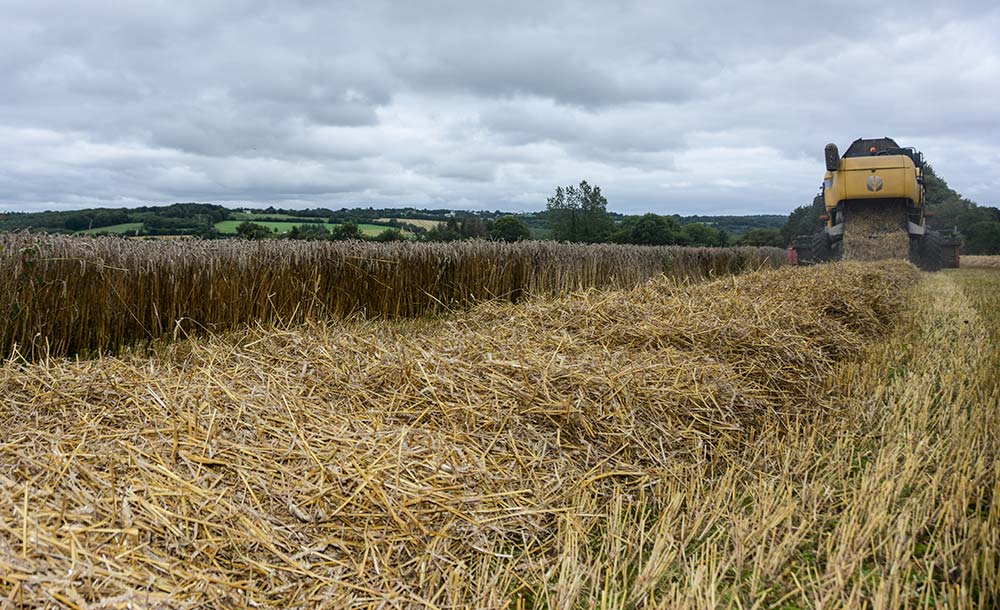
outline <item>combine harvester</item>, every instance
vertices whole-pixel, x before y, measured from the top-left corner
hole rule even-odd
[[[841,158],[835,143],[825,146],[826,171],[822,191],[826,212],[824,229],[814,234],[797,237],[788,255],[792,264],[811,264],[842,259],[856,260],[908,259],[923,270],[935,271],[943,267],[958,267],[959,241],[929,230],[925,219],[932,214],[926,211],[923,177],[924,155],[912,148],[903,148],[890,138],[855,140]]]

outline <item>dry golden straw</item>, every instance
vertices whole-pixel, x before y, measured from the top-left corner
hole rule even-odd
[[[961,267],[966,268],[987,268],[1000,269],[1000,256],[993,255],[989,256],[979,255],[962,255],[960,261]]]
[[[905,214],[901,205],[884,201],[862,202],[852,203],[845,211],[845,225],[843,243],[843,258],[847,260],[870,261],[889,259],[906,260],[909,255],[909,238],[905,224]]]
[[[630,290],[584,291],[556,299],[487,304],[442,320],[335,322],[296,328],[254,330],[173,344],[155,355],[125,355],[90,361],[8,362],[0,371],[4,439],[0,447],[0,599],[12,604],[79,607],[632,607],[697,608],[782,607],[985,607],[997,602],[998,499],[996,346],[1000,331],[1000,276],[933,275],[910,294],[920,274],[906,263],[838,263],[831,267],[764,271],[688,286],[664,278]]]
[[[368,317],[399,317],[444,312],[488,299],[518,300],[529,294],[550,295],[588,287],[631,287],[658,275],[697,280],[783,264],[784,254],[777,248],[704,248],[558,244],[549,242],[502,243],[479,241],[447,244],[265,241],[261,242],[180,240],[135,242],[118,238],[88,238],[11,234],[0,236],[0,358],[15,352],[28,359],[112,350],[138,342],[235,328],[252,323],[295,322],[356,314]]]

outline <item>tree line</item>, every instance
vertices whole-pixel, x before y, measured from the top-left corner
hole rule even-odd
[[[544,239],[582,243],[608,243],[721,247],[726,245],[787,246],[798,236],[813,233],[822,227],[821,216],[826,212],[821,195],[792,211],[782,225],[778,216],[722,217],[688,217],[654,214],[631,216],[608,211],[608,202],[600,187],[582,180],[578,185],[558,186],[546,202],[545,211],[517,214],[490,211],[470,212],[442,210],[356,208],[337,210],[324,209],[290,210],[272,208],[252,210],[259,220],[292,216],[296,227],[279,236],[292,239],[344,239],[450,241],[469,239],[491,239],[509,241]],[[205,238],[221,238],[215,225],[221,221],[245,218],[247,213],[214,204],[179,203],[166,206],[147,206],[129,209],[89,209],[72,211],[0,214],[0,231],[35,230],[50,232],[100,232],[102,228],[134,222],[138,228],[128,234],[149,235],[190,235]],[[965,254],[1000,254],[1000,209],[978,205],[951,189],[929,164],[924,166],[924,177],[931,228],[962,238]],[[276,238],[280,235],[250,218],[237,227],[237,236],[249,239]],[[363,223],[383,225],[386,229],[376,236],[366,236],[358,226]],[[430,220],[438,223],[429,229],[405,221],[410,220]],[[730,233],[723,226],[743,231]],[[323,224],[335,224],[332,230]]]
[[[453,241],[467,239],[490,239],[508,241],[543,239],[589,243],[602,242],[657,245],[668,244],[722,246],[734,243],[770,244],[769,235],[763,240],[753,238],[760,231],[752,230],[735,241],[728,232],[710,225],[710,222],[754,227],[758,223],[774,223],[772,217],[704,217],[705,222],[686,222],[678,216],[653,214],[630,216],[607,211],[607,202],[599,187],[583,182],[577,186],[558,187],[547,210],[517,214],[494,211],[477,211],[357,208],[337,210],[324,209],[292,210],[272,207],[248,211],[211,204],[188,203],[120,209],[97,208],[80,210],[0,213],[0,231],[31,230],[54,233],[110,233],[143,236],[187,235],[207,239],[226,238],[215,228],[218,222],[243,219],[235,236],[247,239],[282,238],[312,240],[364,239],[382,241],[413,239],[424,241]],[[281,234],[258,222],[284,219],[297,226]],[[366,236],[358,226],[362,224],[374,224],[386,227],[379,235]],[[427,228],[406,221],[434,221],[437,225]],[[134,224],[124,232],[121,225]]]
[[[771,243],[750,243],[761,238],[760,232],[765,229],[753,229],[737,240],[733,240],[727,232],[704,223],[694,222],[682,224],[677,216],[661,215],[650,213],[640,216],[627,216],[616,222],[607,209],[608,202],[598,186],[583,181],[577,186],[557,187],[553,196],[547,198],[546,213],[550,238],[560,241],[590,243],[614,243],[644,245],[683,245],[713,247],[723,247],[731,244],[742,245],[775,245]],[[764,237],[763,242],[774,242],[769,234]]]

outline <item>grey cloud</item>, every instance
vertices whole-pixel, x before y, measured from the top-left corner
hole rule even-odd
[[[682,144],[683,129],[670,120],[675,108],[673,104],[632,104],[596,112],[577,108],[560,106],[548,100],[530,99],[498,104],[483,110],[481,117],[482,126],[509,143],[524,144],[541,141],[555,141],[571,150],[592,158],[596,157],[612,159],[619,154],[621,161],[640,158],[642,153],[657,153],[677,148]]]
[[[812,196],[821,175],[821,148],[828,140],[843,145],[862,135],[889,135],[922,149],[955,188],[987,205],[1000,201],[1000,112],[993,101],[1000,96],[1000,13],[991,2],[775,2],[771,3],[619,0],[604,3],[501,1],[355,2],[267,1],[63,3],[52,0],[0,0],[0,137],[0,206],[10,209],[204,200],[297,206],[388,205],[538,209],[555,186],[586,179],[603,186],[615,210],[640,212],[786,212]]]
[[[414,88],[429,88],[477,95],[488,98],[506,98],[529,96],[551,99],[559,103],[590,108],[637,101],[681,101],[692,97],[696,84],[690,73],[696,71],[685,65],[674,67],[658,63],[632,68],[605,64],[596,57],[565,53],[551,40],[537,41],[533,44],[522,45],[496,41],[490,44],[469,39],[458,41],[448,48],[438,49],[436,54],[415,58],[411,56],[399,58],[396,67],[399,74]]]

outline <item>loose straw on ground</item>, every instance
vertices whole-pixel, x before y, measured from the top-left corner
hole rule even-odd
[[[966,268],[985,268],[1000,269],[1000,256],[994,255],[962,255],[960,261],[961,267]]]
[[[570,601],[603,590],[584,586],[576,561],[585,547],[642,560],[621,603],[660,583],[655,561],[672,562],[672,545],[618,547],[616,542],[662,530],[687,545],[713,535],[712,505],[681,527],[670,515],[682,514],[683,494],[661,495],[664,488],[688,480],[693,491],[720,474],[743,472],[729,457],[752,450],[766,434],[794,434],[837,407],[830,376],[837,363],[855,358],[905,312],[908,291],[919,274],[907,263],[838,263],[835,267],[768,270],[690,286],[664,278],[630,290],[586,291],[555,299],[532,299],[519,305],[492,303],[437,321],[332,322],[303,328],[261,329],[174,344],[151,356],[127,355],[84,361],[9,362],[0,369],[3,441],[0,445],[0,598],[14,603],[78,607],[315,607],[319,606],[492,607],[539,596],[564,570],[574,585],[556,592]],[[609,583],[620,578],[612,562],[605,566]]]

